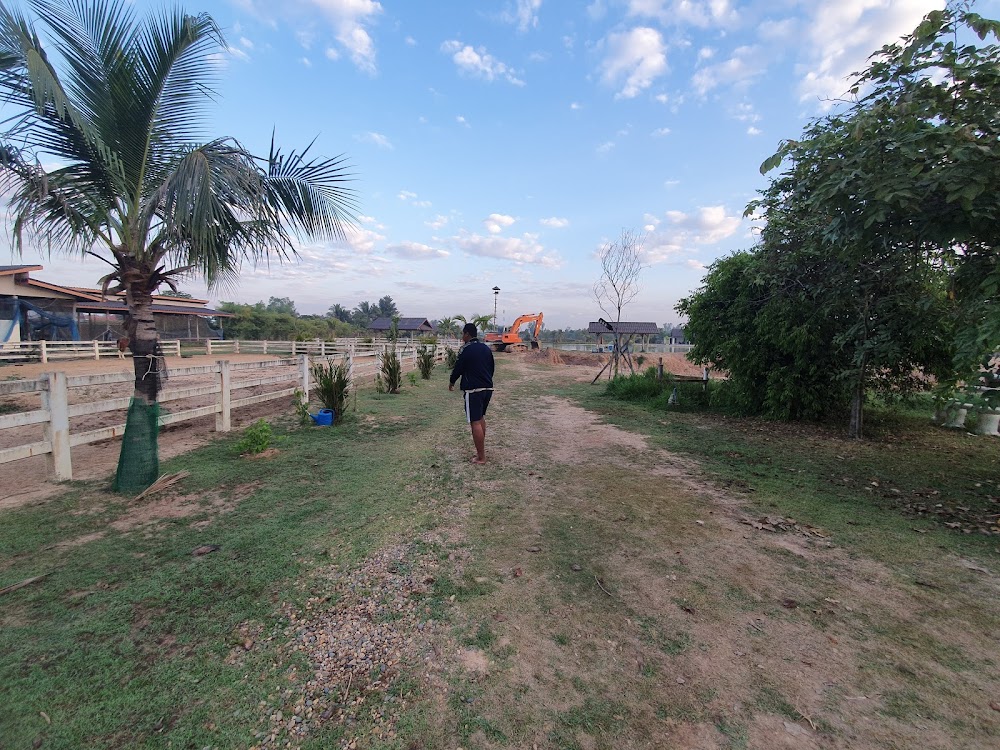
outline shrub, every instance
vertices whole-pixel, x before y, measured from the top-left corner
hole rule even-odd
[[[646,372],[613,378],[607,385],[605,394],[621,400],[630,401],[641,401],[654,399],[660,396],[666,390],[673,387],[673,381],[668,379],[658,380],[656,368],[648,368]]]
[[[272,429],[269,423],[263,419],[259,419],[245,429],[241,438],[236,444],[235,448],[238,453],[258,454],[263,452],[270,447],[273,439],[273,434]]]
[[[422,346],[418,348],[417,361],[421,377],[425,380],[429,380],[432,372],[435,366],[435,358],[436,346],[426,347],[428,346]]]
[[[458,354],[455,350],[450,347],[445,347],[445,364],[448,369],[453,369],[457,362]]]
[[[418,381],[418,377],[416,372],[412,371],[406,374],[411,386],[416,386]]]
[[[393,394],[398,393],[402,383],[402,367],[400,359],[394,349],[383,354],[381,360],[380,371],[376,378],[376,390],[380,393],[388,393]]]
[[[310,370],[316,385],[317,396],[324,408],[333,410],[339,419],[347,409],[350,386],[349,366],[346,358],[336,365],[332,360],[312,364]]]

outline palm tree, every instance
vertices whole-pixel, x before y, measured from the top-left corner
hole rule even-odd
[[[156,420],[162,361],[152,311],[152,296],[162,284],[176,290],[177,278],[198,274],[211,285],[237,279],[241,263],[294,257],[296,237],[343,238],[357,207],[343,158],[315,159],[305,151],[283,154],[272,141],[268,157],[256,157],[234,138],[203,139],[200,130],[217,68],[208,54],[226,46],[221,33],[211,16],[170,10],[137,21],[128,0],[29,0],[35,22],[0,1],[0,98],[6,110],[0,135],[0,185],[12,209],[14,245],[21,252],[26,233],[40,246],[96,256],[109,264],[111,270],[101,281],[105,293],[124,292],[128,314],[126,325],[135,367],[135,388],[119,465],[118,484],[123,490],[150,484],[156,477]],[[148,460],[143,476],[122,488],[124,463]],[[35,27],[46,30],[48,50],[44,49]],[[144,447],[126,450],[139,434]]]
[[[340,303],[336,303],[328,309],[327,314],[328,317],[332,317],[346,323],[351,323],[351,312]]]
[[[384,317],[391,318],[400,314],[397,307],[391,296],[387,295],[378,300],[377,307],[379,317]]]
[[[493,316],[489,314],[483,315],[476,314],[469,321],[476,325],[478,330],[481,332],[485,331],[492,326]]]
[[[370,324],[379,316],[379,309],[377,305],[366,301],[361,301],[352,313],[352,322],[360,328],[368,328]]]
[[[456,317],[447,317],[438,321],[437,325],[437,329],[440,334],[447,337],[453,337],[457,335],[459,329],[457,324],[458,318]]]

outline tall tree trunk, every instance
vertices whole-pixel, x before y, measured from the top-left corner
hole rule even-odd
[[[136,270],[126,276],[126,301],[129,313],[127,324],[134,369],[134,393],[129,408],[114,485],[117,491],[131,493],[139,492],[155,482],[159,475],[158,452],[159,393],[162,376],[161,370],[164,365],[160,354],[152,307],[153,302],[149,275]]]
[[[849,431],[849,437],[860,441],[863,437],[863,408],[865,397],[865,386],[867,367],[867,354],[863,355],[861,364],[852,394]]]

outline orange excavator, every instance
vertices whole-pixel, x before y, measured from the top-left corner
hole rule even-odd
[[[536,314],[525,314],[518,317],[508,330],[501,332],[490,332],[485,335],[484,341],[495,351],[502,352],[525,351],[529,348],[538,350],[539,346],[538,338],[543,327],[543,314],[540,312]],[[530,342],[523,342],[519,333],[521,326],[534,322],[534,328]]]

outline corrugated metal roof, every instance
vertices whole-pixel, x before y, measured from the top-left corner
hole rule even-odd
[[[588,333],[599,334],[619,333],[628,334],[659,334],[660,330],[657,324],[652,322],[630,322],[622,321],[617,323],[610,322],[611,329],[602,323],[598,322],[589,322]]]
[[[404,318],[400,317],[398,324],[398,331],[422,331],[429,332],[435,330],[427,318],[414,318],[416,317]],[[370,330],[390,330],[392,326],[392,319],[387,317],[381,317],[373,321],[368,327]]]
[[[37,270],[42,270],[42,266],[38,265],[7,265],[3,266],[0,266],[0,275],[6,275]]]
[[[233,317],[233,314],[206,307],[197,307],[174,305],[165,305],[153,304],[151,309],[153,313],[192,315],[207,317]],[[75,306],[78,312],[127,312],[127,306],[124,302],[107,301],[103,302],[78,302]]]

